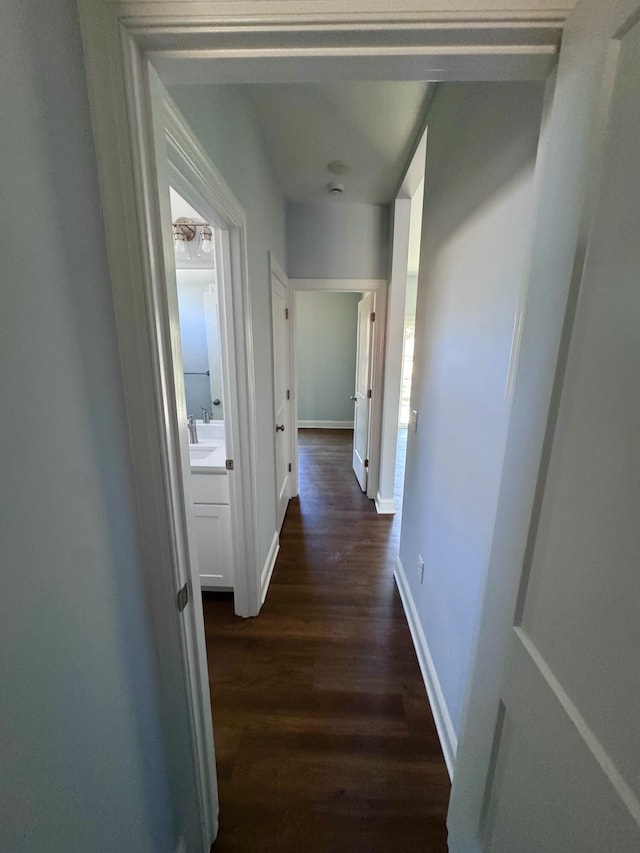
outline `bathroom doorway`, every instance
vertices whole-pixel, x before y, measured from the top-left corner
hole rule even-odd
[[[183,426],[187,436],[190,468],[190,500],[185,508],[192,517],[201,590],[234,592],[234,560],[231,530],[231,513],[226,433],[224,415],[224,366],[219,303],[219,256],[223,235],[174,188],[170,186],[170,198],[180,336],[184,377],[183,392],[186,420]]]
[[[189,575],[195,599],[201,590],[232,591],[236,615],[254,616],[260,608],[262,590],[256,555],[255,393],[248,355],[250,350],[250,315],[246,260],[246,215],[225,181],[205,154],[158,80],[153,114],[159,126],[156,138],[164,138],[164,150],[158,150],[156,172],[163,225],[163,245],[171,344],[171,367],[175,405],[175,424],[180,444],[180,491],[186,520]]]

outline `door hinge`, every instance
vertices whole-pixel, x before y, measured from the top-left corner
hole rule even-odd
[[[234,470],[234,460],[232,459],[227,459],[225,462],[225,466],[226,470],[230,470],[228,471]]]
[[[288,389],[286,393],[286,399],[289,400],[290,400],[290,390]]]
[[[367,398],[370,399],[372,398],[372,389],[369,389],[367,392]]]
[[[189,600],[189,593],[188,582],[177,592],[177,607],[179,612],[183,611],[187,605]]]
[[[375,322],[376,315],[375,312],[371,312],[370,316],[370,320],[372,323]]]
[[[292,463],[288,463],[288,471],[291,472],[292,472]]]
[[[367,468],[369,467],[369,461],[370,460],[366,459],[364,461],[364,467]]]
[[[285,319],[289,320],[289,309],[287,308],[285,308]]]

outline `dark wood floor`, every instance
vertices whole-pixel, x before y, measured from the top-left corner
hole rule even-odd
[[[362,495],[351,470],[351,431],[303,430],[300,434],[300,497],[291,502],[281,535],[281,547],[266,603],[258,619],[236,619],[230,597],[204,594],[204,608],[220,791],[220,830],[214,851],[336,853],[444,853],[446,846],[445,817],[449,794],[449,782],[419,669],[392,573],[400,519],[377,515],[373,504]]]

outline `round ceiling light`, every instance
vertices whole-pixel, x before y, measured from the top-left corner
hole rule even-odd
[[[330,173],[339,176],[348,174],[352,170],[353,166],[348,160],[337,159],[327,163],[327,168]]]

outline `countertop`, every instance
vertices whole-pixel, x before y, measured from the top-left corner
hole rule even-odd
[[[225,465],[226,461],[226,447],[223,424],[205,424],[201,421],[196,421],[198,436],[198,444],[189,444],[191,472],[195,474],[227,474]]]

